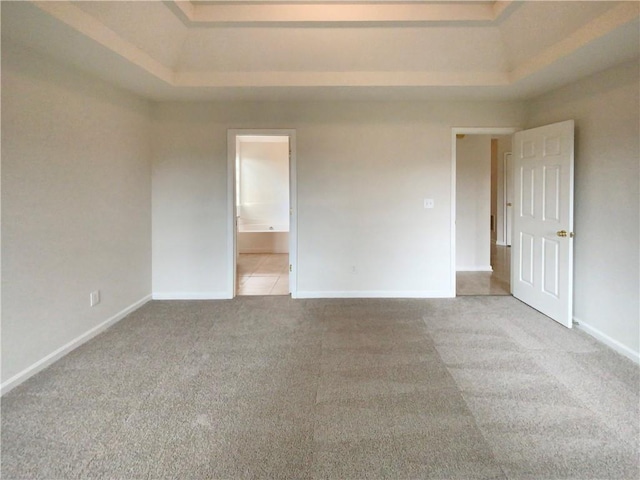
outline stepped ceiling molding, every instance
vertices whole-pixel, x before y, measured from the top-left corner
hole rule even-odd
[[[266,1],[258,2],[238,0],[234,1],[182,1],[178,0],[173,2],[182,14],[185,21],[190,24],[225,25],[288,25],[292,24],[305,25],[357,25],[376,26],[404,24],[448,22],[488,22],[498,20],[514,2],[508,1],[451,1],[447,2],[409,1],[325,1],[321,2],[295,1]]]
[[[334,0],[310,1],[187,1],[39,1],[2,2],[2,41],[31,47],[153,100],[198,100],[373,99],[396,100],[441,98],[506,100],[528,98],[625,61],[636,59],[640,56],[640,2],[585,1],[346,1]]]

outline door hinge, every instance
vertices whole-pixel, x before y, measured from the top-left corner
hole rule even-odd
[[[292,272],[292,264],[290,264],[289,267],[289,271]]]

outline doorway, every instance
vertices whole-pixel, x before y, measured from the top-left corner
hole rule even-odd
[[[511,151],[511,135],[518,129],[512,128],[453,128],[452,149],[452,179],[453,187],[452,216],[455,220],[452,225],[452,296],[463,295],[510,295],[510,249],[506,243],[504,224],[507,212],[504,161],[501,161],[507,151]]]
[[[293,275],[295,260],[295,195],[294,132],[287,130],[232,130],[228,134],[229,152],[229,198],[231,274],[229,281],[230,297],[260,295],[288,295],[295,290],[295,279]]]

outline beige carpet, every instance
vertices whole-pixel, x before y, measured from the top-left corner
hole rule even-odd
[[[567,330],[510,297],[468,297],[446,300],[292,300],[287,297],[244,297],[229,301],[152,302],[2,398],[2,479],[131,478],[400,479],[638,479],[639,368],[578,331]]]

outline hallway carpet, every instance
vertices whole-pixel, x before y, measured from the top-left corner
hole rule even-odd
[[[153,301],[2,398],[2,479],[152,479],[159,478],[264,479],[637,479],[639,475],[639,367],[580,332],[564,328],[510,297],[468,297],[433,300],[292,300],[288,297],[244,297],[226,301]]]

